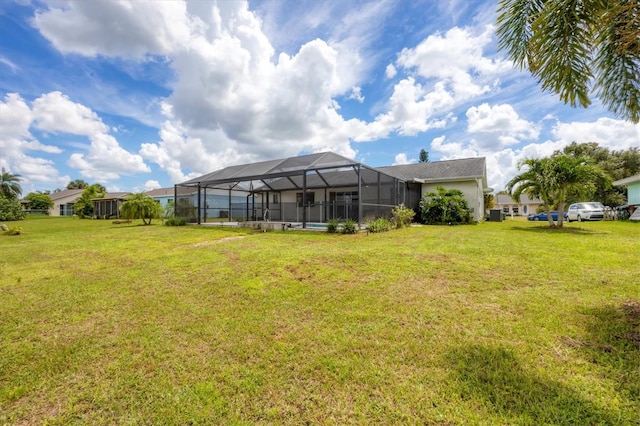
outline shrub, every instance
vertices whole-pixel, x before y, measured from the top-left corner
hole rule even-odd
[[[392,227],[391,221],[385,218],[378,218],[374,220],[367,223],[367,227],[368,231],[374,233],[385,232],[389,231]]]
[[[421,216],[423,221],[428,224],[447,224],[470,223],[472,220],[472,215],[467,203],[462,192],[456,189],[446,189],[440,186],[436,188],[436,192],[431,192],[424,195],[420,202]]]
[[[183,218],[172,217],[174,218],[165,219],[164,224],[167,226],[185,226],[187,221]]]
[[[330,233],[335,233],[339,230],[338,229],[340,223],[338,219],[331,219],[327,221],[327,232]]]
[[[22,210],[19,200],[15,198],[8,199],[0,196],[0,220],[5,221],[11,221],[24,220],[25,216]]]
[[[13,226],[9,228],[7,229],[9,230],[5,231],[5,234],[13,236],[18,235],[20,235],[22,231],[22,228],[17,226]]]
[[[394,207],[392,211],[392,220],[395,225],[395,227],[400,228],[406,227],[410,225],[415,215],[415,211],[413,209],[405,207],[403,203],[401,205]]]
[[[357,222],[356,222],[352,219],[347,219],[343,224],[342,229],[342,233],[345,234],[355,234],[357,231]]]

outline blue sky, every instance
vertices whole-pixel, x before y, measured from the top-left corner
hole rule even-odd
[[[615,150],[640,146],[640,126],[615,118],[596,102],[587,109],[566,107],[554,95],[542,92],[532,77],[512,66],[503,53],[496,50],[495,1],[308,1],[304,0],[222,1],[48,1],[8,0],[0,3],[0,166],[23,177],[23,192],[63,188],[73,179],[102,183],[111,191],[140,191],[168,186],[231,165],[330,150],[373,166],[416,162],[421,149],[427,149],[431,161],[479,156],[486,156],[489,185],[499,191],[517,172],[517,162],[523,158],[546,156],[572,142],[594,141]]]

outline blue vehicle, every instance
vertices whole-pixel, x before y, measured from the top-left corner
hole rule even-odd
[[[548,219],[546,212],[542,212],[540,213],[532,214],[528,216],[528,220],[531,221],[547,221]],[[553,222],[558,220],[558,212],[556,211],[550,211]],[[567,217],[567,212],[564,212],[563,217],[566,221]]]

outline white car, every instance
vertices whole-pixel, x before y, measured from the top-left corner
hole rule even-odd
[[[604,207],[601,203],[597,202],[582,202],[580,203],[575,203],[570,205],[567,214],[567,221],[570,222],[574,221],[593,220],[604,220]]]

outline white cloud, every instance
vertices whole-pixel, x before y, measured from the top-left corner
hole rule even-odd
[[[472,107],[467,110],[466,114],[468,121],[467,131],[475,137],[479,146],[497,148],[515,145],[525,140],[530,140],[537,139],[539,135],[539,130],[536,125],[520,118],[511,105],[505,104],[493,106],[484,103],[477,107]]]
[[[350,99],[358,101],[359,103],[363,103],[365,99],[361,92],[361,88],[359,86],[355,86],[354,88],[353,86],[351,93],[346,99]]]
[[[0,149],[8,162],[15,163],[16,170],[23,174],[27,182],[43,182],[49,184],[56,182],[66,185],[68,178],[59,176],[53,160],[29,156],[28,151],[40,151],[52,154],[63,154],[59,147],[43,144],[30,133],[30,127],[46,132],[86,136],[90,141],[87,154],[74,153],[69,157],[68,165],[78,169],[82,177],[95,179],[103,182],[117,178],[122,174],[151,171],[139,155],[132,154],[121,147],[116,139],[108,133],[110,129],[101,120],[96,113],[85,106],[74,102],[60,92],[50,92],[34,100],[31,107],[17,94],[10,94],[5,97],[5,102],[0,102]]]
[[[109,55],[127,57],[143,57],[148,54],[167,54],[183,44],[188,43],[192,31],[199,30],[199,22],[187,19],[185,2],[175,1],[145,2],[111,1],[96,1],[88,2],[68,0],[63,0],[49,5],[48,9],[38,11],[33,19],[33,23],[46,38],[50,40],[59,51],[66,53],[79,53],[86,56]]]
[[[392,165],[404,165],[414,163],[417,161],[408,159],[406,153],[400,153],[395,156],[395,160]]]
[[[85,106],[71,101],[69,98],[58,91],[54,91],[37,98],[33,103],[33,113],[35,121],[35,126],[39,129],[50,132],[58,132],[89,136],[95,134],[100,134],[108,132],[109,128],[101,121],[97,114]]]
[[[391,79],[397,75],[397,70],[392,63],[386,66],[385,73],[386,78]]]
[[[428,37],[413,49],[405,48],[398,56],[397,64],[407,69],[415,69],[420,76],[427,79],[435,79],[439,81],[446,81],[450,86],[453,97],[458,100],[466,100],[480,95],[487,92],[491,87],[487,84],[493,81],[495,77],[511,69],[511,65],[508,61],[490,59],[483,56],[483,50],[491,42],[494,31],[494,27],[488,26],[481,33],[475,34],[470,30],[455,27],[446,32],[444,36],[438,33]]]
[[[601,118],[594,122],[575,122],[567,123],[557,122],[552,131],[553,135],[565,144],[569,144],[574,141],[579,143],[590,142],[596,142],[611,149],[618,150],[623,150],[635,147],[640,147],[640,124],[634,124],[630,122],[608,118]]]
[[[144,191],[148,191],[161,188],[162,187],[158,181],[156,180],[149,180],[145,182],[144,187]]]

